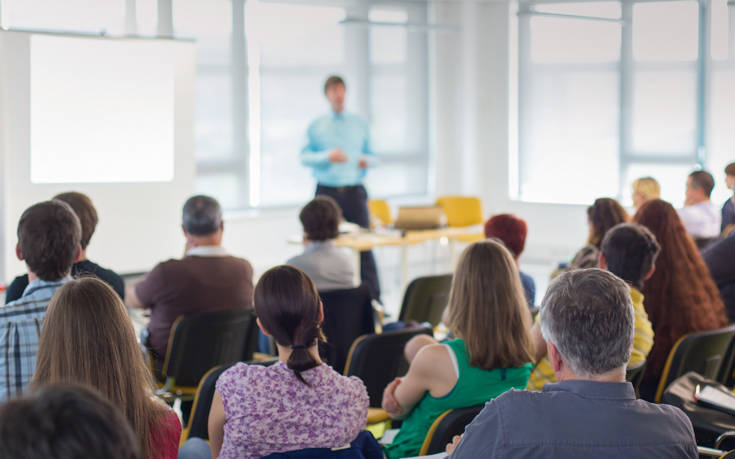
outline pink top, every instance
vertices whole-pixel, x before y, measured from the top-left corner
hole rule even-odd
[[[224,439],[219,458],[256,458],[276,452],[282,452],[308,448],[331,448],[349,444],[365,426],[369,401],[365,386],[359,378],[341,376],[325,363],[301,373],[308,386],[297,379],[293,371],[281,361],[269,367],[255,366],[239,363],[223,373],[215,384],[223,400],[225,414]]]
[[[182,428],[180,421],[177,415],[174,411],[167,409],[161,417],[159,421],[151,427],[152,449],[152,458],[159,459],[176,459],[178,454],[179,444]]]

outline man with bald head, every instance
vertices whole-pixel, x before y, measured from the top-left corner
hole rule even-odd
[[[160,263],[141,280],[127,289],[126,298],[128,305],[135,308],[150,309],[151,317],[147,328],[150,334],[147,345],[159,365],[164,359],[171,326],[178,316],[232,309],[244,309],[252,307],[253,297],[253,269],[247,260],[229,255],[221,245],[223,232],[222,212],[219,203],[209,196],[197,195],[187,200],[182,210],[182,229],[186,238],[185,256],[181,259],[173,259]]]

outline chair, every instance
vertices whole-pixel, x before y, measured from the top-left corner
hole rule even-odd
[[[368,200],[367,204],[370,216],[376,218],[380,221],[382,226],[388,226],[394,223],[390,208],[386,200]]]
[[[386,412],[381,409],[383,389],[396,377],[405,374],[408,368],[408,363],[404,356],[404,346],[413,337],[421,334],[432,335],[432,328],[424,326],[418,326],[376,334],[360,336],[352,345],[349,352],[344,372],[345,376],[358,376],[366,386],[370,401],[370,409],[368,417],[368,424],[380,422],[389,418]]]
[[[720,383],[731,388],[735,387],[735,339],[733,339],[729,346],[722,363],[719,374],[716,379]]]
[[[383,459],[383,454],[382,449],[377,441],[369,431],[363,430],[358,434],[357,438],[343,448],[309,448],[300,450],[278,453],[274,453],[264,457],[264,459],[298,459],[321,458],[348,459]]]
[[[639,388],[644,376],[646,365],[646,360],[634,366],[626,368],[626,381],[631,382],[636,392],[636,396],[640,396],[639,392]]]
[[[248,310],[226,310],[178,317],[172,326],[161,376],[165,377],[165,382],[156,393],[165,398],[192,398],[201,379],[209,370],[219,365],[231,364],[241,360],[250,360],[257,345],[257,325],[254,313]]]
[[[427,455],[436,454],[444,451],[447,444],[451,443],[453,436],[463,434],[465,427],[472,422],[475,417],[481,412],[485,405],[481,404],[469,407],[449,410],[445,412],[436,419],[431,426],[425,438],[419,453],[420,456]]]
[[[447,224],[451,227],[463,227],[484,224],[482,205],[480,199],[475,197],[453,196],[444,196],[437,199],[436,204],[441,207],[447,218]],[[473,242],[484,238],[484,233],[481,231],[476,234],[461,236],[456,239],[464,242]]]
[[[439,324],[444,310],[447,306],[449,293],[451,286],[452,278],[452,274],[430,276],[420,277],[411,281],[405,292],[399,316],[399,320],[405,322],[412,320],[420,323],[428,322],[435,326]]]
[[[666,387],[674,380],[686,373],[691,371],[699,374],[708,379],[714,379],[719,377],[723,364],[727,366],[726,357],[735,336],[735,324],[721,329],[692,333],[684,336],[675,343],[669,354],[660,378],[654,401],[659,403]]]
[[[337,290],[319,293],[323,304],[324,312],[324,321],[322,327],[327,339],[327,343],[320,343],[320,353],[326,362],[332,366],[337,372],[342,373],[344,368],[348,353],[353,341],[362,335],[375,333],[375,328],[371,296],[366,287],[362,286],[352,289]]]
[[[192,437],[197,437],[208,441],[208,418],[215,390],[216,381],[222,373],[232,366],[230,365],[220,365],[209,370],[202,378],[196,390],[190,417],[187,424],[183,430],[181,436],[180,444],[182,444],[188,439]]]

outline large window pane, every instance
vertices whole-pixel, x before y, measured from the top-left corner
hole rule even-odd
[[[585,62],[589,63],[598,62],[613,62],[619,60],[620,50],[620,25],[616,23],[590,20],[550,17],[531,17],[531,61],[536,62]]]
[[[195,185],[195,189],[196,193],[211,195],[216,197],[224,209],[238,209],[241,205],[241,201],[240,197],[242,193],[241,186],[243,186],[240,172],[232,172],[210,173],[209,174],[199,173]]]
[[[735,67],[717,69],[713,70],[710,103],[710,111],[709,124],[710,128],[708,157],[707,166],[715,178],[717,184],[713,193],[713,200],[719,204],[732,195],[732,191],[727,189],[723,184],[724,176],[724,167],[731,162],[735,161],[735,108]]]
[[[401,64],[405,62],[407,54],[407,28],[399,26],[384,26],[376,25],[370,27],[370,59],[373,64]],[[407,15],[405,11],[380,9],[374,8],[370,10],[369,19],[374,22],[380,22],[402,24],[407,22]]]
[[[372,171],[367,175],[366,186],[373,198],[384,198],[389,196],[404,195],[418,195],[427,193],[426,184],[427,169],[425,161],[391,162],[386,161],[380,164],[379,168]]]
[[[232,110],[232,104],[230,80],[229,74],[224,72],[210,73],[199,71],[195,85],[195,100],[196,106],[195,123],[196,156],[199,161],[214,160],[221,160],[233,157],[232,132],[231,114]]]
[[[633,6],[633,53],[636,60],[641,61],[694,61],[698,55],[698,3],[688,1],[676,1],[674,2],[662,2],[640,3]]]
[[[636,72],[634,78],[632,129],[633,127],[633,150],[649,154],[671,154],[694,155],[696,139],[696,76],[694,70],[648,70]]]
[[[521,157],[521,197],[525,200],[548,202],[587,203],[600,196],[615,195],[618,187],[618,77],[616,71],[563,72],[546,74],[538,72],[533,76],[529,95],[532,105],[525,108],[527,123],[523,130]]]
[[[711,0],[711,55],[714,60],[727,60],[729,53],[729,13],[727,0]],[[731,8],[735,8],[734,4]]]
[[[197,65],[229,65],[230,59],[230,40],[232,28],[231,1],[227,0],[173,0],[173,7],[174,31],[177,37],[187,37],[196,39],[197,55]]]
[[[401,153],[406,151],[407,145],[406,136],[407,132],[406,93],[406,79],[404,74],[390,75],[374,75],[371,81],[371,110],[373,122],[372,129],[372,148],[381,154]]]

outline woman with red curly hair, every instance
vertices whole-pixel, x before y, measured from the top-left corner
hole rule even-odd
[[[678,339],[689,333],[714,329],[726,326],[728,322],[724,306],[717,288],[708,269],[698,251],[694,242],[687,233],[675,209],[667,202],[656,199],[644,203],[634,216],[634,222],[646,226],[655,236],[661,247],[661,251],[656,262],[656,269],[651,278],[645,282],[642,292],[645,297],[645,307],[655,333],[654,345],[648,357],[646,371],[641,391],[642,396],[649,399],[653,396],[666,360],[671,349]]]
[[[495,238],[501,241],[509,250],[517,263],[520,256],[524,249],[527,232],[527,226],[524,220],[512,214],[499,214],[491,217],[485,224],[484,231],[486,238]],[[524,273],[519,271],[526,299],[529,307],[535,306],[535,283],[532,277]]]

